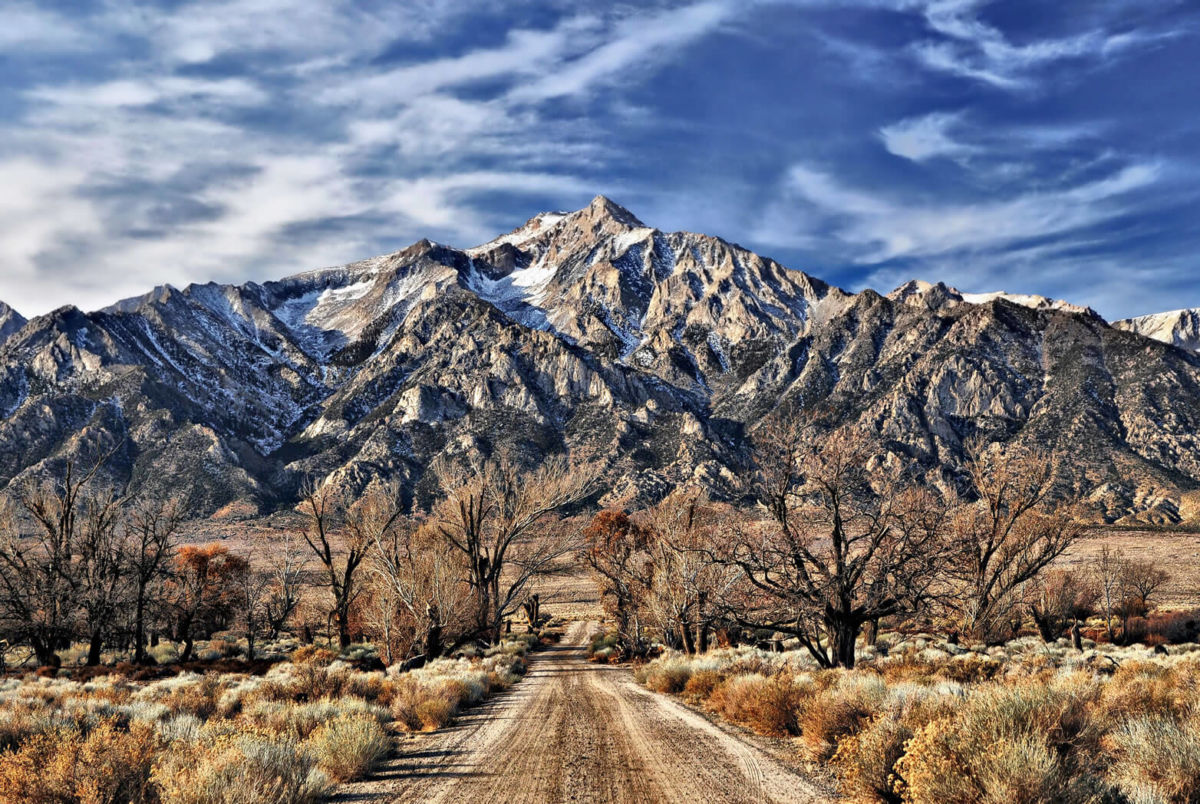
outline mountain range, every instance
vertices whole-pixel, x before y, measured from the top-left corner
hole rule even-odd
[[[1081,500],[1097,521],[1171,523],[1200,518],[1200,313],[1185,311],[1110,323],[1088,308],[1037,296],[963,293],[939,283],[912,281],[889,293],[847,292],[714,236],[655,230],[604,196],[579,211],[542,214],[489,243],[464,250],[424,240],[387,256],[262,283],[167,286],[91,313],[67,306],[28,321],[0,302],[0,486],[103,453],[105,478],[130,494],[184,494],[194,517],[249,518],[294,505],[303,482],[331,480],[359,490],[379,476],[394,480],[417,497],[429,491],[428,467],[435,458],[486,455],[502,448],[530,457],[560,450],[603,468],[609,502],[648,503],[680,484],[695,483],[728,494],[747,465],[749,439],[762,418],[777,408],[819,409],[838,426],[867,429],[881,438],[886,462],[911,469],[941,488],[962,483],[965,444],[978,434],[1058,453],[1058,494]]]

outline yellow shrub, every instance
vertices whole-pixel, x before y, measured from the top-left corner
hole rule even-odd
[[[304,745],[314,758],[318,767],[333,780],[343,782],[361,778],[389,753],[393,743],[376,719],[360,716],[344,716],[329,722],[315,730]]]
[[[128,731],[119,730],[111,721],[103,721],[85,736],[77,730],[57,730],[34,736],[16,751],[0,755],[0,802],[23,802],[29,804],[58,804],[62,802],[79,802],[83,804],[118,804],[153,801],[150,782],[152,765],[159,742],[152,728],[145,724],[136,724]]]

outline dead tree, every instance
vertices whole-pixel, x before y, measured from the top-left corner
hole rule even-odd
[[[945,534],[946,506],[935,494],[906,485],[902,473],[880,467],[877,449],[866,436],[852,431],[824,432],[814,420],[776,416],[755,437],[755,468],[749,489],[769,515],[769,520],[743,523],[723,559],[744,571],[745,593],[732,612],[744,626],[776,630],[796,637],[822,667],[854,667],[856,641],[865,624],[890,616],[910,613],[930,597],[944,566],[947,553]]]
[[[532,471],[523,471],[509,456],[504,455],[471,468],[455,467],[440,461],[433,467],[445,496],[433,513],[437,528],[450,545],[462,553],[466,562],[466,579],[475,597],[476,635],[493,643],[500,640],[504,619],[512,614],[533,580],[554,571],[559,560],[576,549],[578,536],[571,529],[553,526],[555,515],[592,493],[592,473],[552,457]]]
[[[977,450],[969,465],[972,489],[977,501],[963,504],[954,516],[951,530],[956,556],[950,566],[956,575],[958,595],[957,606],[964,630],[979,639],[989,641],[999,638],[1019,607],[1021,589],[1068,549],[1083,533],[1081,525],[1053,499],[1053,464],[1048,454],[996,449],[986,452]]]
[[[321,486],[310,484],[303,493],[301,507],[309,520],[303,535],[305,541],[317,557],[324,571],[326,585],[332,598],[333,606],[330,613],[336,627],[340,647],[344,649],[352,643],[350,623],[351,610],[357,594],[357,574],[371,543],[364,529],[350,528],[348,533],[338,534],[337,529],[338,520],[346,516],[347,508],[344,494],[329,485]]]
[[[124,541],[125,563],[133,583],[134,613],[134,664],[147,664],[146,641],[146,622],[154,589],[160,585],[169,571],[175,546],[174,537],[182,516],[181,508],[176,502],[169,502],[164,504],[144,503],[135,506],[128,516]]]

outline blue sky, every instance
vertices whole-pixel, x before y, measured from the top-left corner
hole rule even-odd
[[[391,251],[422,237],[468,247],[514,227],[540,210],[579,208],[598,192],[614,197],[651,225],[716,234],[847,288],[888,290],[912,277],[945,281],[967,291],[1034,292],[1092,305],[1109,319],[1200,304],[1200,11],[1194,2],[1162,0],[705,0],[688,3],[243,0],[4,1],[0,15],[0,297],[30,316],[70,302],[92,309],[167,282],[260,280]]]

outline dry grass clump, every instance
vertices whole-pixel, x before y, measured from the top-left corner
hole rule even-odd
[[[803,702],[798,724],[802,747],[809,760],[824,761],[832,757],[839,739],[856,733],[861,730],[874,713],[879,710],[886,695],[886,686],[881,678],[871,675],[849,675],[841,677],[837,684],[818,691]]]
[[[362,777],[392,749],[388,728],[395,716],[401,728],[430,729],[446,725],[457,712],[516,682],[525,671],[524,655],[537,637],[519,639],[481,659],[439,660],[418,671],[393,675],[361,671],[321,649],[296,651],[298,662],[274,664],[266,674],[189,672],[142,682],[120,673],[83,680],[31,677],[0,680],[0,803],[55,804],[304,804],[322,799],[336,783]]]
[[[1110,778],[1131,804],[1156,804],[1160,802],[1200,802],[1200,712],[1194,712],[1187,719],[1181,720],[1160,715],[1150,715],[1131,719],[1122,724],[1110,737],[1113,756]]]
[[[752,674],[741,674],[729,678],[714,688],[708,700],[708,707],[729,719],[770,736],[793,736],[800,733],[798,717],[803,700],[809,692],[790,675],[782,674],[770,678]]]
[[[334,781],[343,782],[361,778],[391,751],[392,742],[377,719],[358,715],[343,715],[317,728],[303,745],[312,755],[318,768]]]
[[[110,722],[102,722],[85,734],[77,729],[61,729],[38,734],[25,741],[18,749],[0,754],[0,801],[36,804],[56,804],[60,802],[95,802],[99,804],[150,800],[152,765],[161,741],[152,727],[141,723],[129,730],[121,730]]]
[[[638,680],[652,689],[677,694],[765,735],[796,736],[796,746],[808,760],[830,761],[844,793],[853,801],[933,803],[953,802],[1126,802],[1130,804],[1200,804],[1200,652],[1189,646],[1172,646],[1165,655],[1141,646],[1093,645],[1080,652],[1066,645],[1027,639],[989,648],[945,645],[916,637],[901,647],[873,654],[852,671],[799,670],[805,660],[742,649],[714,651],[696,658],[671,653],[637,669]]]
[[[292,738],[249,728],[205,728],[198,743],[173,744],[154,768],[153,777],[163,804],[276,804],[283,802],[306,804],[320,800],[330,789],[330,780],[317,767],[312,755]]]
[[[462,709],[477,704],[490,694],[507,688],[525,672],[525,665],[520,656],[513,653],[496,653],[481,662],[473,663],[466,660],[439,660],[395,680],[392,689],[392,714],[400,727],[409,732],[434,730],[448,725]]]

